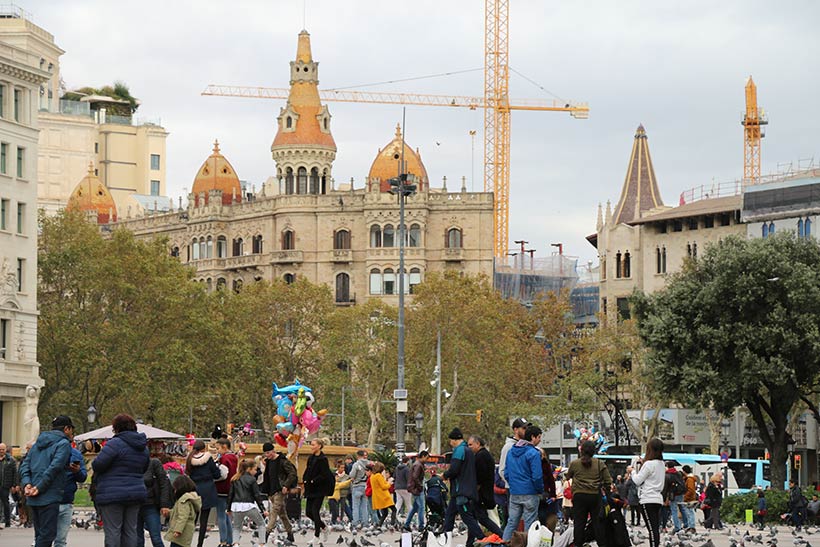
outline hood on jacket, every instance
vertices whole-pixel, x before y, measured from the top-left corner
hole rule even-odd
[[[68,440],[68,437],[60,430],[50,430],[40,433],[34,445],[38,448],[42,450],[47,448],[62,440]]]
[[[513,448],[518,447],[534,446],[531,442],[523,439],[522,439],[515,442],[514,443]]]
[[[524,457],[531,450],[537,450],[535,446],[531,442],[524,440],[520,440],[513,445],[508,454],[508,457],[512,457],[513,459],[517,460]],[[540,453],[539,456],[540,459]]]
[[[115,435],[115,438],[121,439],[123,441],[132,448],[141,452],[147,447],[147,436],[143,433],[132,431],[124,431]]]
[[[191,466],[199,466],[207,464],[209,460],[214,459],[209,451],[205,451],[191,457]]]
[[[200,513],[202,505],[202,501],[199,495],[195,492],[186,492],[182,497],[178,499],[176,503],[180,504],[183,503],[190,503],[194,508],[196,513]]]

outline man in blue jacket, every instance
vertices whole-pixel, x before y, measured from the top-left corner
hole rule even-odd
[[[536,447],[540,444],[542,431],[537,426],[528,425],[523,438],[515,443],[507,455],[505,471],[505,477],[509,485],[509,515],[503,536],[504,541],[509,541],[517,527],[523,514],[524,530],[528,531],[530,526],[537,518],[540,499],[544,492],[544,485],[540,451]]]
[[[33,517],[35,532],[35,547],[50,547],[55,540],[60,506],[67,477],[66,470],[68,466],[71,452],[70,437],[74,431],[74,425],[69,417],[62,415],[52,420],[52,430],[40,433],[35,443],[27,454],[20,466],[21,484]]]
[[[71,447],[71,452],[69,465],[66,471],[66,482],[59,510],[59,516],[57,526],[57,534],[54,543],[54,547],[66,547],[67,535],[71,526],[74,499],[77,489],[77,483],[83,483],[87,478],[87,471],[83,457],[78,449]],[[73,441],[73,431],[71,437]]]
[[[476,539],[484,538],[484,534],[476,518],[475,507],[478,500],[478,492],[474,453],[469,449],[459,428],[454,428],[448,436],[453,451],[449,468],[445,472],[443,477],[450,481],[451,498],[446,511],[443,532],[453,532],[456,514],[460,515],[463,523],[468,527],[468,533],[466,547],[471,547]]]

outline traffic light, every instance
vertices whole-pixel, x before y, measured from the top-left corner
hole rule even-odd
[[[801,462],[801,455],[795,453],[794,458],[794,467],[797,471],[801,469],[802,460]]]
[[[482,409],[478,409],[477,411],[476,409],[476,421],[480,423],[482,421],[483,415],[483,411]]]

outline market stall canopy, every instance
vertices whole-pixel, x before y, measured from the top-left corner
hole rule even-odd
[[[184,438],[184,436],[147,425],[141,424],[137,424],[137,428],[138,432],[144,433],[149,440],[171,440]],[[114,438],[113,427],[109,425],[74,437],[75,442],[83,442],[87,440],[97,440]]]

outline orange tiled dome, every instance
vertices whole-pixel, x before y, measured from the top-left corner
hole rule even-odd
[[[93,163],[89,162],[88,174],[75,186],[66,206],[67,211],[77,211],[86,212],[93,211],[97,213],[97,224],[104,224],[117,221],[117,210],[115,202],[109,191],[94,173]]]
[[[212,154],[208,157],[199,169],[193,183],[192,191],[196,205],[199,205],[199,194],[204,192],[207,205],[209,190],[222,190],[222,203],[226,205],[231,204],[235,198],[240,201],[242,197],[241,184],[237,175],[231,164],[220,152],[219,143],[215,141]]]
[[[392,141],[379,151],[371,167],[368,179],[380,179],[380,190],[384,192],[389,191],[390,187],[388,180],[396,177],[399,173],[399,166],[402,155],[402,140],[401,127],[397,123],[395,136]],[[428,184],[428,175],[419,153],[404,143],[404,160],[407,173],[414,175],[419,182],[420,186]]]

